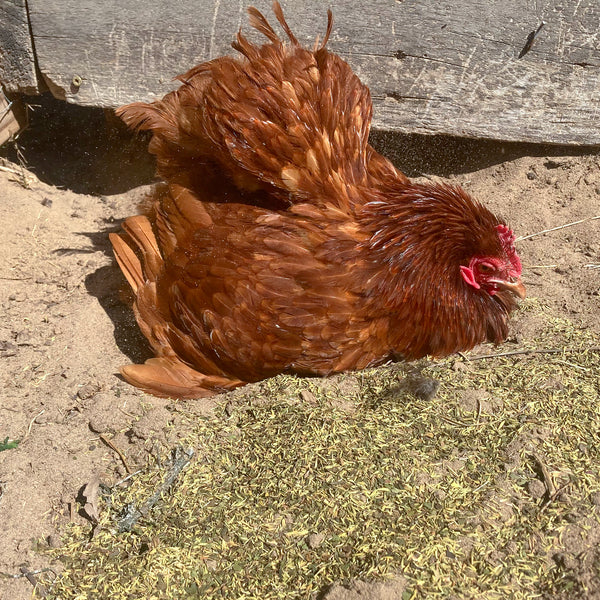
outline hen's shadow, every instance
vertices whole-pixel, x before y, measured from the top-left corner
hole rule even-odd
[[[150,346],[138,327],[134,314],[126,298],[131,291],[114,258],[109,240],[108,233],[120,231],[120,223],[106,228],[102,231],[82,234],[88,237],[97,250],[101,250],[111,258],[112,263],[99,268],[85,278],[85,285],[88,292],[95,297],[113,323],[115,341],[120,351],[130,359],[132,363],[142,363],[153,356]]]

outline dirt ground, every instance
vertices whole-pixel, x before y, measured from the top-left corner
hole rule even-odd
[[[123,281],[108,244],[108,232],[117,230],[120,220],[133,213],[151,181],[152,167],[142,143],[107,125],[102,111],[69,112],[52,102],[40,103],[36,124],[19,140],[20,154],[31,170],[25,170],[17,163],[4,161],[0,176],[0,225],[3,242],[0,249],[0,441],[20,440],[18,447],[0,453],[0,573],[18,575],[23,564],[32,572],[49,566],[39,549],[60,544],[62,527],[71,520],[80,519],[77,498],[83,486],[97,474],[106,482],[115,482],[126,474],[123,459],[104,440],[109,440],[122,452],[130,468],[145,464],[153,439],[177,438],[173,402],[145,396],[118,378],[119,365],[141,361],[149,355],[129,309],[121,302],[119,291]],[[600,215],[600,159],[595,152],[574,152],[567,149],[442,139],[426,139],[376,134],[374,143],[408,173],[455,179],[492,210],[506,217],[519,237]],[[517,243],[524,266],[524,279],[529,295],[538,298],[558,316],[565,316],[600,333],[600,220],[590,220]],[[32,585],[25,577],[0,577],[0,597],[19,600],[31,597]],[[513,337],[529,338],[534,326],[521,314],[514,320]],[[197,400],[198,410],[210,410],[214,400]],[[18,160],[14,147],[3,150],[8,159]],[[373,597],[397,597],[382,587]],[[332,598],[354,597],[338,590]],[[358,586],[355,597],[366,597]]]

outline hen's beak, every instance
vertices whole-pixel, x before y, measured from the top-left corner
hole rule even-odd
[[[520,278],[516,278],[514,281],[498,280],[494,280],[494,281],[499,289],[508,291],[512,293],[521,299],[526,299],[526,290]]]

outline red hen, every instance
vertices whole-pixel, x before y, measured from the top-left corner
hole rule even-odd
[[[524,297],[520,262],[514,247],[514,235],[505,224],[456,185],[413,183],[368,144],[372,107],[369,91],[341,58],[325,49],[332,25],[331,12],[324,41],[311,50],[299,45],[276,2],[273,11],[290,41],[283,42],[260,12],[250,7],[250,23],[269,39],[259,47],[239,33],[233,45],[242,57],[223,57],[197,66],[179,77],[182,87],[152,104],[135,103],[117,110],[129,127],[152,132],[150,151],[156,155],[158,173],[166,183],[156,190],[149,213],[125,220],[123,235],[111,235],[116,257],[135,294],[134,311],[140,327],[157,356],[143,364],[123,367],[125,380],[153,394],[171,397],[207,396],[283,372],[318,376],[376,365],[393,358],[415,359],[426,355],[441,356],[468,349],[485,340],[500,343],[507,336],[507,321],[517,296]]]

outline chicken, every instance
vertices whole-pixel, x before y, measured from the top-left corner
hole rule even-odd
[[[208,396],[284,372],[320,376],[377,365],[392,359],[412,360],[428,355],[439,357],[468,349],[487,340],[500,344],[507,336],[509,314],[525,294],[514,235],[507,225],[456,185],[412,182],[368,144],[372,107],[369,91],[341,58],[325,49],[332,27],[331,11],[323,42],[304,49],[290,29],[277,2],[274,12],[289,41],[283,42],[259,10],[249,8],[250,24],[269,39],[263,46],[254,45],[239,32],[233,46],[242,57],[223,57],[198,65],[178,78],[182,85],[159,101],[122,106],[117,112],[130,128],[152,132],[149,149],[156,157],[160,184],[145,215],[132,216],[123,223],[123,233],[110,235],[116,258],[134,293],[134,315],[156,356],[144,364],[124,366],[121,373],[129,383],[155,395],[179,398]]]

